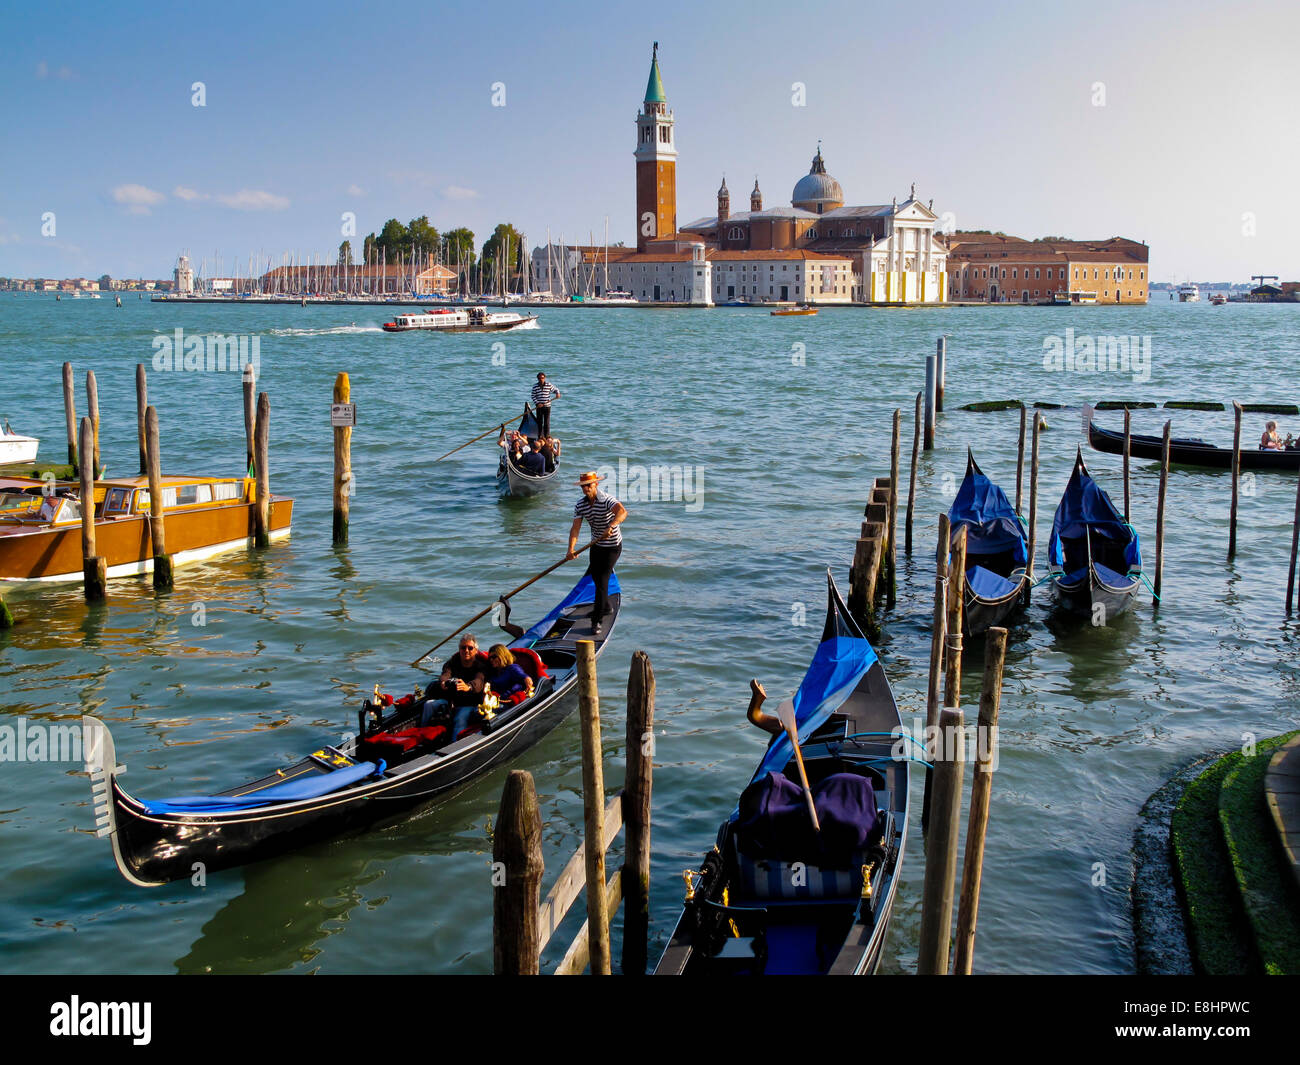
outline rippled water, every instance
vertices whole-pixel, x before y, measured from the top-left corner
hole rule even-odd
[[[950,504],[970,445],[987,473],[1013,493],[1018,414],[958,412],[962,403],[1007,397],[1075,405],[1100,398],[1296,400],[1285,374],[1297,357],[1295,307],[1154,303],[1148,307],[826,311],[814,318],[774,319],[761,310],[554,309],[528,334],[443,336],[382,334],[383,312],[362,307],[192,307],[0,296],[0,410],[18,430],[43,437],[42,458],[62,457],[61,362],[71,359],[79,377],[97,371],[109,472],[135,472],[134,364],[152,360],[154,336],[185,330],[255,335],[271,410],[272,489],[296,497],[293,538],[255,556],[238,553],[180,571],[174,592],[156,596],[145,581],[114,581],[107,606],[88,610],[77,587],[7,593],[20,626],[0,636],[0,724],[70,722],[90,711],[110,721],[130,791],[151,797],[221,788],[287,760],[348,728],[361,695],[375,683],[405,691],[417,675],[406,663],[506,590],[562,555],[576,488],[524,501],[497,501],[491,438],[433,467],[430,459],[520,410],[536,371],[543,368],[564,394],[553,415],[569,472],[604,464],[681,464],[703,474],[704,502],[630,502],[623,559],[624,615],[600,669],[609,783],[622,779],[622,702],[630,653],[647,650],[658,680],[651,955],[666,941],[681,901],[680,870],[696,863],[756,765],[764,737],[743,722],[749,677],[761,678],[775,698],[796,686],[819,636],[825,566],[844,584],[870,481],[888,471],[890,414],[903,407],[905,479],[913,400],[937,335],[950,333],[947,408],[919,474],[915,555],[901,559],[898,607],[885,615],[880,651],[906,718],[923,714],[936,514]],[[1242,497],[1238,559],[1225,565],[1229,475],[1175,468],[1170,477],[1163,607],[1155,614],[1149,596],[1107,628],[1053,621],[1044,587],[1014,626],[1008,655],[975,968],[1000,972],[1119,972],[1132,970],[1129,843],[1141,802],[1185,760],[1300,724],[1297,633],[1283,611],[1295,477],[1261,473]],[[133,888],[116,873],[107,844],[93,836],[88,783],[78,763],[0,764],[0,971],[482,972],[491,970],[490,834],[505,770],[494,772],[442,807],[404,824],[209,878],[205,887]],[[238,373],[149,373],[167,471],[239,474],[245,454]],[[543,811],[546,861],[552,877],[581,836],[579,738],[573,718],[515,764],[533,771]],[[1152,337],[1151,379],[1044,370],[1044,338],[1067,330]],[[330,546],[331,386],[337,371],[349,371],[360,420],[352,448],[357,487],[348,549]],[[1079,438],[1077,409],[1047,412],[1039,510],[1039,558]],[[923,852],[916,822],[884,968],[912,971],[919,928]],[[1158,466],[1135,461],[1132,510],[1152,565]],[[516,620],[545,612],[578,570],[547,577],[516,599]],[[1231,443],[1231,415],[1174,412],[1176,432]],[[1121,500],[1120,458],[1089,453],[1092,472]],[[977,643],[965,662],[965,705],[977,701],[983,651]],[[1157,432],[1166,412],[1134,412],[1134,431]],[[1248,416],[1244,438],[1253,444],[1264,416]]]

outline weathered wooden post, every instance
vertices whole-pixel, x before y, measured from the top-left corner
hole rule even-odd
[[[1123,467],[1124,511],[1124,522],[1131,522],[1130,511],[1130,468],[1131,446],[1131,412],[1127,405],[1124,409]]]
[[[144,364],[137,364],[136,371],[137,415],[137,430],[139,457],[139,474],[146,474],[148,470],[148,449],[146,429],[146,410],[148,406],[146,369]]]
[[[915,401],[915,422],[908,501],[906,516],[906,540],[905,547],[906,553],[910,556],[912,552],[912,536],[918,462],[922,428],[922,409],[923,395],[919,391]]]
[[[2,594],[0,594],[0,629],[6,629],[11,627],[16,623],[12,613],[7,606],[5,602]]]
[[[1240,471],[1240,448],[1242,409],[1240,402],[1234,401],[1234,439],[1233,450],[1229,541],[1227,557],[1230,561],[1235,557],[1237,536],[1238,497]]]
[[[1293,595],[1294,590],[1297,564],[1297,549],[1300,544],[1300,480],[1298,478],[1296,502],[1293,524],[1293,532],[1288,579],[1286,611],[1289,615],[1292,611]]]
[[[244,420],[246,435],[246,469],[252,470],[254,461],[255,439],[255,393],[256,375],[254,367],[251,363],[246,365],[243,372],[242,381]]]
[[[896,576],[896,544],[898,501],[898,487],[901,432],[901,409],[896,409],[893,416],[889,507],[887,536],[889,580],[887,592],[887,606],[892,609],[896,602],[897,585]]]
[[[493,836],[493,942],[495,975],[538,975],[540,959],[539,901],[544,868],[541,845],[541,819],[533,778],[526,770],[512,770],[507,778]]]
[[[1039,465],[1039,437],[1042,419],[1039,411],[1036,407],[1033,413],[1033,423],[1030,470],[1030,504],[1027,537],[1028,564],[1027,571],[1031,581],[1034,575],[1036,535],[1037,496]],[[1026,594],[1026,604],[1028,601],[1028,588]]]
[[[93,478],[99,478],[102,474],[99,439],[100,419],[96,379],[93,370],[87,372],[86,383],[88,410],[92,428],[93,444],[93,461],[91,465]],[[83,459],[87,452],[83,452]]]
[[[576,644],[579,679],[579,706],[582,743],[586,894],[591,975],[610,975],[611,959],[605,876],[603,754],[601,747],[596,663],[593,641],[580,639]]]
[[[270,405],[268,393],[261,392],[258,399],[254,436],[256,480],[255,543],[256,547],[267,547],[270,541],[271,507],[269,480],[269,421]]]
[[[1164,426],[1162,452],[1161,470],[1158,496],[1156,530],[1156,569],[1153,585],[1153,595],[1158,607],[1162,584],[1163,558],[1164,516],[1170,461],[1171,422],[1167,421]]]
[[[62,367],[65,414],[67,433],[68,462],[73,468],[73,474],[77,475],[79,471],[77,434],[78,430],[75,409],[75,392],[73,368],[71,362],[65,362]]]
[[[643,650],[632,655],[627,692],[626,737],[627,766],[622,801],[623,817],[626,833],[625,861],[621,871],[624,912],[622,959],[622,975],[644,975],[647,963],[650,867],[651,799],[654,746],[654,714],[655,680],[649,659]]]
[[[917,975],[942,975],[947,973],[962,790],[965,738],[961,710],[946,707],[942,712],[934,764],[934,825],[927,834],[923,900]]]
[[[944,705],[948,707],[959,707],[961,702],[962,635],[964,603],[966,547],[967,527],[963,525],[954,538],[949,566],[947,636],[947,655],[945,681]]]
[[[1020,410],[1020,419],[1018,440],[1015,511],[1018,515],[1023,513],[1022,507],[1023,495],[1022,487],[1023,483],[1023,471],[1025,452],[1025,444],[1027,409],[1022,406]]]
[[[157,412],[153,406],[149,406],[145,412],[147,451],[147,458],[150,498],[150,513],[149,526],[153,558],[153,583],[155,590],[167,590],[173,586],[173,564],[171,556],[166,553],[165,537],[164,500],[161,482],[161,461],[159,428]]]
[[[985,663],[977,730],[976,755],[964,852],[963,878],[958,911],[954,973],[968,976],[971,972],[982,875],[982,866],[993,774],[997,761],[997,728],[1007,637],[1006,628],[994,627],[988,630],[985,648]]]
[[[351,446],[352,427],[337,426],[333,427],[334,447],[333,524],[332,541],[334,545],[346,544],[348,540],[349,506],[349,494],[351,487]],[[337,375],[333,391],[333,404],[350,404],[350,382],[347,372],[342,372]]]
[[[944,411],[944,395],[946,380],[946,335],[938,337],[936,345],[936,380],[935,403],[934,409],[936,413]]]
[[[105,559],[97,555],[96,546],[94,483],[93,467],[83,461],[80,468],[80,507],[82,519],[82,542],[84,594],[88,603],[106,600],[106,587],[107,569]],[[79,455],[92,455],[94,450],[92,420],[87,417],[82,419],[80,429]]]
[[[941,678],[944,666],[943,652],[946,645],[949,560],[950,520],[947,512],[939,515],[938,543],[936,553],[936,567],[932,629],[932,639],[928,677],[926,712],[926,736],[932,736],[939,723],[941,700]],[[927,768],[923,798],[922,823],[923,828],[928,824],[933,773]]]
[[[936,387],[937,387],[936,356],[926,356],[926,363],[925,406],[924,419],[924,450],[928,451],[934,448]]]

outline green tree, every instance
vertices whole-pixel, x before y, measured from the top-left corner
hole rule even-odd
[[[500,223],[495,228],[492,234],[484,244],[482,252],[484,263],[485,277],[491,277],[493,290],[499,288],[502,280],[498,273],[500,266],[504,264],[506,284],[512,284],[518,279],[523,259],[523,236],[509,223]],[[499,255],[503,256],[508,250],[509,262],[504,257],[498,262]]]
[[[376,241],[377,247],[388,263],[396,263],[399,254],[409,253],[410,247],[410,235],[407,227],[394,218],[390,218],[385,224]]]
[[[460,227],[449,231],[443,235],[444,249],[444,262],[472,266],[476,260],[474,241],[474,233],[466,227]]]
[[[436,250],[439,240],[439,235],[436,229],[430,222],[426,214],[411,220],[407,227],[407,240],[404,253],[409,255],[413,252],[421,254],[430,254]]]
[[[349,266],[353,264],[353,255],[350,240],[344,240],[339,247],[337,265],[341,267],[344,266]]]

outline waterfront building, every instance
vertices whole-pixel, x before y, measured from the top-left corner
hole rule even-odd
[[[194,290],[194,274],[188,256],[180,255],[173,273],[173,291],[178,294],[192,294]]]
[[[356,293],[405,295],[412,293],[418,296],[445,297],[450,294],[457,276],[453,270],[438,264],[415,270],[409,265],[388,264],[346,265],[312,265],[275,267],[260,276],[260,292],[267,294],[283,293],[292,294],[348,292]]]
[[[1091,241],[1045,239],[1032,241],[1000,233],[958,232],[947,238],[950,248],[949,299],[994,302],[1038,303],[1067,297],[1077,303],[1080,297],[1099,303],[1139,304],[1148,302],[1148,245],[1122,237]]]

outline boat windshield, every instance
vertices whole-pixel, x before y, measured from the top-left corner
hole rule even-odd
[[[28,494],[7,492],[0,494],[0,517],[10,520],[36,520],[43,501],[42,497]]]

